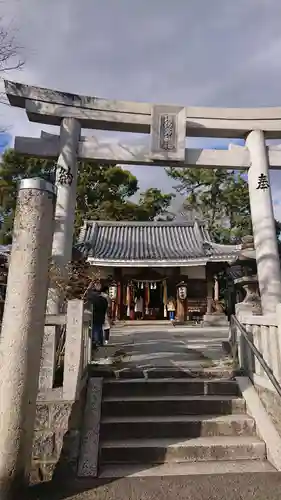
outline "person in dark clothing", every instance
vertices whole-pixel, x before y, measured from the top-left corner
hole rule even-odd
[[[101,294],[101,287],[99,283],[97,283],[90,290],[88,294],[88,301],[91,303],[93,316],[92,321],[92,342],[99,346],[103,345],[103,326],[108,306],[108,301]]]

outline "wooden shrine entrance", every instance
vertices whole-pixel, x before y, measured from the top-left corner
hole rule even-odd
[[[133,279],[123,286],[123,291],[126,302],[125,306],[126,311],[123,310],[123,316],[132,319],[159,320],[166,319],[163,302],[163,296],[166,285],[165,280],[152,281],[150,280],[140,281]],[[141,310],[136,309],[138,299],[141,299]]]
[[[153,269],[135,269],[135,273],[128,275],[125,271],[122,279],[123,297],[123,307],[121,311],[121,319],[129,318],[132,320],[136,319],[153,320],[158,320],[167,319],[167,313],[165,305],[167,301],[168,293],[168,288],[167,277]],[[137,304],[137,299],[141,299],[142,305],[142,311],[137,311],[136,302]]]
[[[126,268],[119,271],[114,278],[117,288],[116,308],[115,309],[116,314],[115,318],[121,320],[134,320],[138,319],[147,320],[167,320],[169,316],[167,306],[170,299],[174,300],[176,309],[175,311],[177,319],[181,306],[181,302],[178,296],[178,284],[184,281],[187,285],[187,296],[185,302],[185,311],[184,316],[185,320],[193,320],[193,317],[202,317],[207,311],[207,279],[188,279],[187,275],[181,275],[179,268],[164,268],[161,273],[157,269],[145,268],[141,269],[137,268]],[[137,314],[136,301],[141,297],[142,299],[142,314]]]

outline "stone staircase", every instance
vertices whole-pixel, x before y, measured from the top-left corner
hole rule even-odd
[[[169,372],[169,378],[150,378],[104,379],[100,430],[99,477],[125,477],[130,476],[208,474],[275,471],[267,460],[265,443],[256,435],[255,422],[246,412],[244,399],[240,395],[236,381],[225,378],[174,378]]]

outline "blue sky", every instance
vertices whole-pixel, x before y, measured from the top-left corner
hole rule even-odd
[[[0,133],[0,152],[4,151],[3,150],[11,145],[12,145],[13,138],[10,134],[6,133],[2,133],[1,135]]]
[[[22,71],[9,74],[10,78],[30,84],[107,98],[116,99],[196,106],[281,106],[280,82],[281,78],[280,56],[281,52],[281,0],[201,0],[185,1],[155,0],[138,2],[131,0],[43,0],[1,0],[1,13],[6,24],[12,27],[26,63]],[[23,110],[2,106],[0,110],[0,124],[8,129],[13,144],[14,135],[40,136],[41,126],[29,122]],[[131,168],[139,179],[141,190],[153,186],[169,191],[173,185],[162,168],[138,167]],[[281,174],[273,171],[272,178],[273,192],[277,217],[281,218]],[[200,141],[191,139],[188,144],[193,147],[226,147],[224,141],[218,140]],[[98,132],[99,137],[117,140],[117,134]],[[57,129],[49,127],[43,128],[57,133]]]

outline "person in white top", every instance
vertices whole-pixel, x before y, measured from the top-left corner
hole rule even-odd
[[[169,318],[172,323],[175,319],[175,313],[176,309],[175,300],[173,297],[169,297],[167,304],[167,309],[169,314]]]
[[[103,287],[101,294],[108,302],[108,306],[107,311],[105,315],[105,318],[103,326],[104,339],[104,343],[107,344],[108,344],[109,340],[111,323],[110,325],[111,302],[111,300],[108,293],[108,287]]]
[[[140,297],[136,297],[135,302],[135,313],[136,319],[142,319],[143,317],[143,300],[142,296],[138,296]]]

